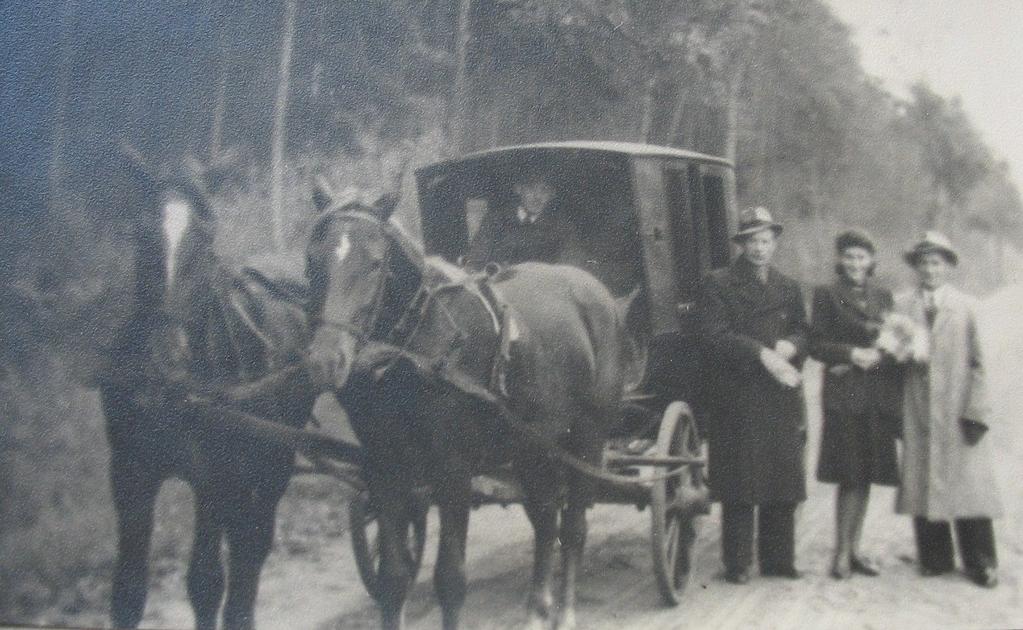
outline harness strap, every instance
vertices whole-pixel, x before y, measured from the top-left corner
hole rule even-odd
[[[393,345],[374,342],[363,350],[366,365],[390,365],[402,358],[407,360],[421,377],[443,383],[455,388],[462,393],[485,403],[495,410],[504,427],[516,434],[522,439],[545,452],[552,459],[576,472],[597,480],[620,487],[634,487],[638,481],[636,477],[612,473],[579,458],[539,432],[534,426],[522,420],[508,408],[503,400],[487,389],[479,385],[472,379],[454,370],[446,369],[441,372],[431,368],[429,359]],[[686,466],[706,466],[704,458],[693,458],[679,463],[679,468],[666,473],[643,478],[641,482],[648,483],[675,478],[687,472]]]

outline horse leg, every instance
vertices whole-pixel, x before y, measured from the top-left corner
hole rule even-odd
[[[561,611],[557,625],[558,630],[570,630],[576,628],[575,607],[577,577],[582,558],[587,532],[586,512],[588,502],[576,501],[571,492],[569,501],[563,512],[560,535],[563,571],[563,579],[561,597]]]
[[[458,627],[459,616],[466,594],[465,551],[470,508],[470,496],[471,488],[468,477],[456,489],[446,488],[436,498],[439,509],[441,526],[438,556],[434,574],[435,591],[442,609],[443,625],[444,630],[454,630]]]
[[[135,457],[121,452],[115,447],[111,461],[111,487],[118,525],[118,552],[111,596],[111,619],[114,626],[120,628],[136,628],[141,621],[147,593],[148,559],[153,523],[155,501],[161,482],[160,477],[149,470]]]
[[[552,586],[554,553],[558,524],[558,502],[556,484],[550,482],[557,477],[557,472],[548,466],[540,466],[534,462],[528,466],[519,466],[519,470],[531,472],[519,475],[525,491],[523,505],[534,530],[534,561],[530,592],[527,605],[528,611],[527,629],[538,630],[548,627],[553,611],[553,603]]]
[[[228,551],[229,555],[228,591],[223,614],[224,628],[228,630],[251,630],[254,626],[254,613],[261,571],[265,561],[271,550],[275,529],[276,507],[286,485],[282,484],[278,489],[258,488],[250,493],[241,509],[235,510],[227,524]]]
[[[382,492],[371,489],[370,494],[378,509],[378,541],[380,556],[379,584],[380,588],[379,604],[382,630],[401,630],[404,626],[404,609],[407,595],[412,579],[407,553],[406,544],[407,532],[410,521],[408,498],[402,493],[386,490]]]
[[[586,512],[592,501],[593,485],[591,480],[578,473],[571,472],[568,476],[568,492],[562,518],[560,534],[563,574],[561,597],[561,610],[557,625],[558,630],[573,630],[576,626],[576,617],[575,612],[577,579],[582,559],[587,533],[587,525]],[[580,449],[577,453],[586,461],[595,464],[599,463],[602,445],[595,442]]]
[[[222,600],[224,588],[224,575],[221,557],[221,545],[223,526],[220,515],[216,513],[216,500],[206,493],[197,490],[195,494],[195,516],[194,537],[190,562],[186,578],[187,590],[195,618],[195,627],[199,630],[214,629],[216,625],[216,617]]]

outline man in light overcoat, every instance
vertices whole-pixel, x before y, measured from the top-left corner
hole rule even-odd
[[[727,581],[737,584],[747,583],[753,550],[754,517],[756,513],[760,575],[799,578],[794,562],[795,507],[806,498],[804,462],[805,426],[799,369],[806,354],[808,330],[804,304],[798,284],[770,265],[781,229],[764,207],[743,212],[738,233],[732,238],[744,251],[730,267],[710,273],[704,284],[700,310],[705,362],[708,367],[709,473],[713,496],[722,503],[722,548]]]
[[[916,321],[918,334],[926,337],[906,369],[904,383],[904,451],[901,486],[897,503],[898,512],[914,516],[914,529],[921,574],[932,577],[955,569],[951,522],[954,526],[965,572],[976,584],[990,588],[997,584],[995,543],[992,519],[1001,515],[1002,509],[991,464],[990,439],[986,437],[988,417],[984,387],[984,368],[979,348],[976,319],[976,300],[946,283],[948,273],[959,259],[948,238],[937,232],[928,232],[904,257],[918,275],[917,286],[896,296],[895,309]]]

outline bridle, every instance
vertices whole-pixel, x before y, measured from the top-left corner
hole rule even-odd
[[[380,231],[388,242],[383,263],[383,280],[377,284],[366,322],[361,325],[333,320],[324,317],[320,319],[320,325],[342,331],[352,336],[361,345],[376,341],[395,346],[402,350],[406,350],[420,328],[424,315],[432,305],[436,305],[445,320],[455,333],[460,344],[469,334],[459,325],[452,312],[443,301],[435,298],[442,293],[458,287],[461,283],[445,283],[432,287],[427,280],[428,271],[420,253],[399,228],[365,211],[351,210],[339,212],[334,210],[334,215],[320,220],[353,221],[362,221],[370,224]],[[387,286],[395,276],[392,266],[395,248],[399,249],[406,260],[414,266],[419,277],[418,285],[412,295],[405,303],[393,326],[383,333],[383,339],[373,339],[383,310]]]
[[[333,320],[321,315],[318,325],[342,331],[352,336],[361,345],[369,342],[376,327],[382,311],[387,285],[394,276],[391,266],[392,260],[392,249],[389,245],[384,253],[382,279],[375,287],[368,316],[362,325],[349,322]],[[381,231],[390,242],[394,240],[388,232],[389,224],[380,220],[367,212],[356,210],[332,210],[320,220],[319,226],[334,221],[340,222],[359,221],[368,223]]]

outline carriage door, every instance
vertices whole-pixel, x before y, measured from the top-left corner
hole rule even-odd
[[[695,333],[696,304],[701,277],[709,265],[709,254],[703,244],[706,230],[703,220],[699,174],[696,166],[688,167],[682,165],[665,168],[665,183],[668,208],[672,223],[671,227],[675,276],[677,284],[676,312],[685,333]]]

